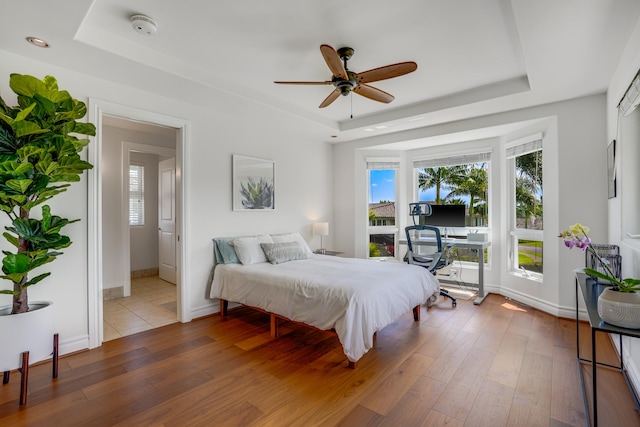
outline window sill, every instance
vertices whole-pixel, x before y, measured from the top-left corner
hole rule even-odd
[[[529,274],[517,271],[513,271],[509,273],[515,277],[527,280],[538,283],[543,283],[543,277],[542,275],[534,274],[529,273]]]

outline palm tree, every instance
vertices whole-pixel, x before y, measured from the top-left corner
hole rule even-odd
[[[457,197],[468,195],[470,199],[469,202],[469,215],[472,219],[476,213],[476,208],[483,212],[482,206],[486,206],[486,196],[488,184],[486,165],[484,163],[477,166],[475,164],[469,165],[462,179],[456,182],[456,186],[452,190],[447,196],[447,200]],[[486,211],[483,216],[483,220],[485,219]]]
[[[517,218],[525,218],[525,228],[528,228],[529,223],[529,219],[534,218],[541,215],[542,205],[541,195],[542,183],[542,150],[516,157],[516,208]]]
[[[420,189],[425,190],[435,187],[436,192],[435,203],[440,205],[444,199],[441,196],[441,190],[450,188],[460,181],[466,171],[464,166],[457,165],[455,166],[430,168],[426,168],[419,170],[418,183]]]

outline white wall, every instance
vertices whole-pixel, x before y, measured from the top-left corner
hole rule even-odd
[[[10,73],[32,74],[41,78],[47,75],[55,75],[61,88],[69,91],[74,97],[87,102],[90,97],[187,120],[189,124],[185,150],[183,177],[186,188],[184,196],[185,234],[181,236],[186,255],[184,260],[185,282],[190,294],[188,318],[213,312],[218,308],[208,297],[208,280],[212,262],[212,238],[217,236],[298,231],[311,242],[311,225],[316,219],[332,221],[333,202],[331,196],[331,146],[321,141],[321,137],[309,138],[309,131],[322,135],[317,125],[214,89],[196,91],[186,82],[176,77],[169,90],[176,98],[164,97],[165,85],[159,85],[157,95],[142,91],[0,51],[0,93],[10,106],[16,103],[8,84]],[[60,334],[62,354],[88,347],[88,330],[87,295],[88,283],[87,176],[68,191],[51,202],[53,213],[82,220],[70,226],[68,232],[73,243],[56,262],[49,265],[52,277],[30,289],[31,300],[51,300],[56,304],[55,325]],[[231,157],[233,153],[276,160],[276,196],[277,210],[273,212],[233,212],[231,206]],[[0,304],[8,304],[11,297],[1,295]],[[1,217],[0,227],[8,222]]]
[[[608,87],[606,111],[607,119],[607,138],[602,145],[610,143],[613,139],[617,139],[618,191],[618,197],[610,199],[608,203],[609,221],[608,231],[610,243],[620,245],[622,258],[623,277],[640,277],[640,241],[625,238],[625,232],[636,233],[640,231],[624,230],[622,222],[623,215],[621,209],[623,196],[620,191],[624,186],[624,192],[637,193],[640,185],[638,181],[631,182],[621,179],[624,175],[628,175],[624,169],[625,165],[637,169],[638,165],[637,161],[629,163],[619,161],[626,156],[630,156],[630,152],[637,152],[638,140],[625,139],[618,131],[618,121],[617,106],[627,88],[640,68],[640,20],[639,20],[625,49],[620,62]],[[640,389],[640,339],[624,338],[623,344],[625,363],[636,389]],[[633,213],[637,216],[637,212]]]

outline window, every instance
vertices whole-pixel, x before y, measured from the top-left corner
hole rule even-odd
[[[467,227],[488,227],[489,223],[488,174],[489,176],[490,153],[480,153],[476,154],[455,155],[444,158],[419,160],[413,162],[416,179],[417,197],[418,201],[425,201],[435,204],[464,204],[466,208],[466,214],[465,223]]]
[[[506,150],[510,180],[510,249],[511,271],[521,273],[528,278],[542,278],[543,268],[543,172],[542,135],[538,134],[509,145]]]
[[[465,227],[489,227],[489,199],[488,194],[489,182],[490,152],[481,152],[446,156],[448,157],[420,160],[413,161],[416,182],[417,196],[418,201],[425,201],[436,205],[456,204],[465,206]],[[456,247],[451,250],[450,255],[455,260],[462,262],[477,262],[479,254],[475,251],[470,249]],[[445,236],[452,235],[467,235],[467,230],[443,225],[439,227]],[[486,264],[489,259],[489,248],[482,253]],[[438,225],[430,221],[431,225]],[[428,223],[430,219],[424,219]]]
[[[368,188],[368,212],[369,218],[367,231],[369,251],[369,258],[395,258],[398,235],[398,230],[396,216],[396,202],[397,182],[396,177],[400,162],[396,159],[367,158]]]
[[[129,221],[131,226],[144,226],[144,165],[140,164],[130,164],[129,169]]]

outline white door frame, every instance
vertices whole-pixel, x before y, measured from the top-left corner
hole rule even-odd
[[[176,203],[177,265],[179,273],[177,279],[177,319],[181,322],[191,321],[190,296],[188,287],[182,284],[187,283],[188,259],[185,255],[185,242],[186,236],[184,224],[185,185],[184,164],[185,152],[189,135],[189,123],[182,119],[139,109],[103,100],[89,98],[89,121],[96,126],[96,136],[87,149],[88,160],[94,167],[88,171],[88,249],[88,288],[87,292],[88,316],[89,348],[101,347],[103,340],[103,305],[102,216],[102,188],[101,167],[103,138],[102,131],[103,116],[108,115],[170,127],[177,129],[176,153]]]
[[[123,169],[122,214],[122,218],[128,219],[122,230],[122,237],[125,244],[122,250],[122,256],[123,274],[122,281],[124,288],[124,296],[130,296],[131,292],[131,283],[130,234],[131,229],[128,225],[129,211],[129,175],[130,153],[137,152],[153,154],[171,157],[175,157],[177,153],[175,149],[139,143],[123,141],[123,160],[122,165]]]

